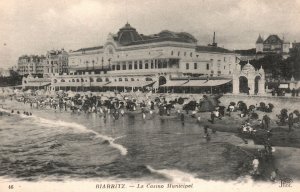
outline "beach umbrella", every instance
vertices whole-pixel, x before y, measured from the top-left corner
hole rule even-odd
[[[31,91],[33,90],[29,89],[24,93],[31,94],[33,92]]]
[[[203,112],[214,111],[216,107],[218,107],[220,102],[219,101],[220,96],[204,96],[200,101],[199,111]]]

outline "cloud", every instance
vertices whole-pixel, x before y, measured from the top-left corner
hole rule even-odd
[[[287,1],[275,0],[181,0],[109,0],[54,0],[50,1],[44,0],[16,0],[0,1],[0,65],[10,66],[16,63],[17,58],[23,54],[45,54],[47,50],[65,48],[66,50],[103,44],[109,32],[116,33],[127,21],[141,33],[146,34],[157,33],[165,29],[189,32],[197,38],[200,44],[207,44],[211,41],[213,32],[216,31],[219,45],[233,49],[254,47],[254,43],[259,33],[266,36],[272,33],[283,35],[290,41],[299,40],[300,28],[297,24],[300,20],[300,0],[291,0]],[[1,46],[6,41],[7,46]]]

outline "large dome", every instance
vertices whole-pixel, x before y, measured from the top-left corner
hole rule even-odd
[[[126,23],[126,25],[122,28],[119,30],[118,35],[118,42],[123,45],[129,44],[136,41],[142,40],[141,36],[140,35],[136,30],[135,28],[131,27],[132,26],[128,23]]]

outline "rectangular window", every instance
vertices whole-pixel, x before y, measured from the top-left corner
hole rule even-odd
[[[116,69],[119,70],[120,70],[120,65],[117,65]]]
[[[206,69],[209,70],[209,63],[206,64]]]
[[[186,63],[186,70],[189,70],[189,63]]]
[[[122,70],[126,70],[126,65],[124,63],[122,66]]]
[[[137,69],[137,61],[134,61],[134,69]]]
[[[151,61],[151,69],[153,69],[154,68],[153,61],[152,59]]]
[[[194,63],[194,69],[197,69],[197,63]]]

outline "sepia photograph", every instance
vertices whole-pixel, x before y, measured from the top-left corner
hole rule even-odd
[[[185,192],[246,191],[295,192],[300,186],[300,0],[78,0],[0,0],[0,192],[66,192],[132,191],[143,192],[151,191]]]

